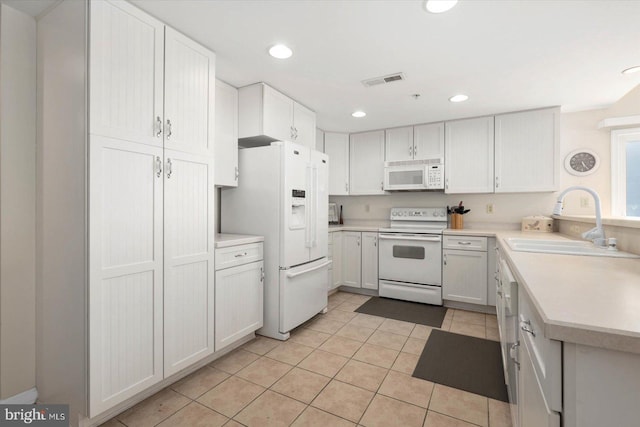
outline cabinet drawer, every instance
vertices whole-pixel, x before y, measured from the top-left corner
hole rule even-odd
[[[519,323],[522,351],[528,351],[531,358],[535,373],[542,389],[545,400],[550,409],[557,411],[562,411],[562,402],[561,387],[562,371],[561,342],[549,339],[544,336],[544,324],[526,292],[521,288],[518,296],[519,308]]]
[[[252,262],[258,261],[263,259],[263,243],[255,243],[229,247],[216,249],[215,256],[215,269],[219,270]]]
[[[468,250],[479,251],[487,251],[487,237],[467,236],[444,236],[443,243],[443,248],[448,249]]]

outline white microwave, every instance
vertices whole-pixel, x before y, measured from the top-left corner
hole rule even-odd
[[[432,159],[385,162],[384,173],[384,191],[430,190],[444,190],[444,169],[443,158]]]

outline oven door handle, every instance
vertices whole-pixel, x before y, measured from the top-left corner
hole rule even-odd
[[[435,242],[441,242],[441,237],[437,236],[433,237],[422,237],[412,236],[393,234],[379,234],[380,240],[399,240],[412,241]]]

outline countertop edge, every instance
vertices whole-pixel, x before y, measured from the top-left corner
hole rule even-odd
[[[249,235],[235,234],[220,233],[215,235],[215,247],[216,249],[229,247],[247,244],[255,243],[264,242],[264,236]]]

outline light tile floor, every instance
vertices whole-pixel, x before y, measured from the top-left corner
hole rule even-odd
[[[426,326],[353,312],[370,297],[340,292],[329,297],[329,313],[319,315],[292,332],[291,339],[285,342],[259,337],[126,411],[103,425],[108,427],[139,426],[186,427],[245,426],[252,427],[283,426],[340,427],[344,426],[385,427],[511,427],[508,404],[471,393],[411,377],[413,371],[432,328]],[[496,316],[449,309],[442,326],[443,330],[496,340],[498,336]]]

